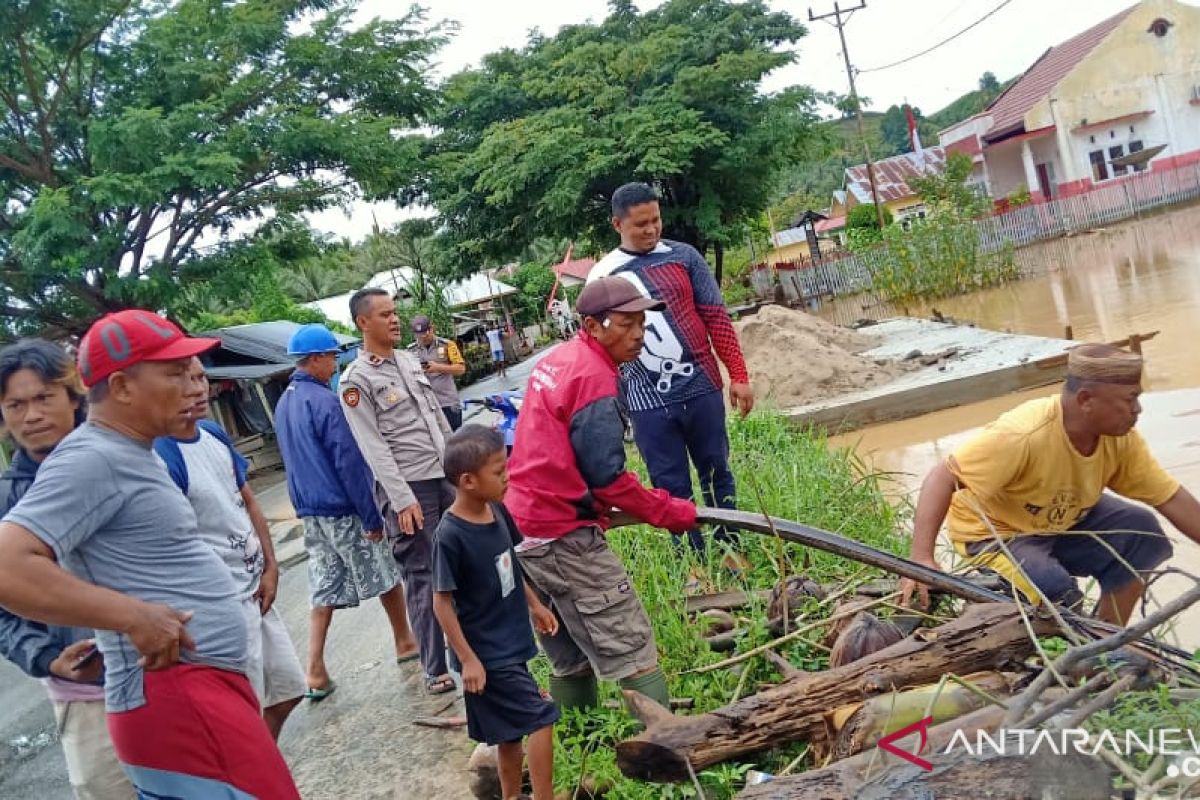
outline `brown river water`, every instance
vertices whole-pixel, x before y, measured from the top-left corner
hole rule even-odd
[[[1157,337],[1143,344],[1146,366],[1144,411],[1138,425],[1160,462],[1194,493],[1200,495],[1200,206],[1193,206],[1070,238],[1024,248],[1016,255],[1030,277],[1008,285],[901,310],[912,316],[929,316],[935,308],[942,314],[990,329],[1062,338],[1068,324],[1079,341],[1105,342],[1158,331]],[[925,473],[980,427],[1025,400],[1059,391],[1058,387],[1046,387],[865,429],[833,438],[834,446],[854,447],[874,471],[890,473],[889,490],[898,502],[916,502],[916,491]],[[1200,546],[1187,540],[1168,527],[1176,544],[1173,564],[1200,575]],[[1195,608],[1175,625],[1173,635],[1183,647],[1200,647],[1200,609]],[[1185,579],[1169,576],[1155,585],[1154,596],[1160,603],[1186,587]],[[827,309],[844,319],[848,309]]]

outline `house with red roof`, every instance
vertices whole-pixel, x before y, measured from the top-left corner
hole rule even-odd
[[[969,154],[975,164],[975,177],[997,201],[1026,190],[1035,202],[1071,196],[1139,173],[1200,164],[1200,8],[1174,0],[1144,0],[1050,48],[981,113],[938,133],[945,151]]]
[[[872,162],[877,198],[891,213],[894,221],[900,222],[913,217],[924,217],[926,210],[923,200],[907,182],[912,178],[940,174],[945,168],[945,151],[941,146],[924,147],[919,153],[911,152]],[[842,218],[856,206],[874,202],[871,192],[870,178],[865,163],[845,169],[843,190],[834,194],[829,215],[833,219]]]

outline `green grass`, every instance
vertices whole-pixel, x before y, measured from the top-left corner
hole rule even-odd
[[[847,451],[830,451],[824,438],[795,430],[776,414],[760,413],[730,422],[732,465],[739,484],[739,506],[814,525],[898,553],[906,552],[906,542],[897,535],[901,515],[886,502],[877,478],[865,472],[857,458]],[[709,650],[684,612],[683,588],[689,569],[696,565],[690,550],[676,548],[667,533],[643,526],[612,531],[608,540],[622,559],[652,619],[662,664],[674,697],[694,697],[697,713],[728,704],[739,689],[739,676],[729,669],[702,674],[685,674],[688,670],[726,657]],[[606,709],[584,715],[568,713],[558,725],[555,773],[558,789],[573,788],[582,773],[592,775],[602,784],[611,784],[608,798],[677,798],[697,796],[692,785],[665,786],[624,779],[616,768],[613,744],[637,732],[638,723],[621,710]],[[716,589],[772,588],[782,575],[802,572],[825,584],[838,583],[861,571],[859,564],[748,532],[743,535],[743,550],[753,567],[740,581],[720,567],[720,548],[711,548],[702,567]],[[745,770],[753,768],[776,773],[804,750],[802,742],[739,762],[714,766],[698,775],[707,798],[730,798],[743,787]],[[738,647],[739,652],[771,640],[764,607],[737,612],[746,632]],[[828,666],[824,652],[800,642],[780,651],[797,666],[814,670]],[[740,697],[753,692],[759,681],[779,681],[776,671],[760,658],[754,658],[741,682]],[[542,656],[531,665],[541,684],[546,683],[550,669]],[[602,684],[602,699],[616,699],[616,685]]]

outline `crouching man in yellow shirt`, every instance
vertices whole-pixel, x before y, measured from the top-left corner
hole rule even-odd
[[[1070,350],[1066,385],[1061,395],[1029,401],[998,418],[929,473],[922,486],[915,514],[910,558],[935,569],[934,544],[944,520],[957,554],[1001,574],[1035,604],[1043,599],[1070,607],[1083,601],[1075,576],[1095,577],[1101,588],[1098,617],[1125,625],[1144,590],[1143,574],[1170,558],[1173,549],[1152,511],[1118,498],[1112,492],[1154,507],[1188,538],[1200,544],[1200,503],[1159,465],[1134,427],[1140,413],[1142,357],[1107,345],[1081,345]],[[928,605],[928,588],[906,579],[899,585],[906,605],[916,589],[923,604]]]

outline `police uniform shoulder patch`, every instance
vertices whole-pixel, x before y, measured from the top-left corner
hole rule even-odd
[[[348,387],[343,390],[342,395],[343,402],[348,406],[352,408],[357,407],[361,398],[360,390],[356,387]]]

